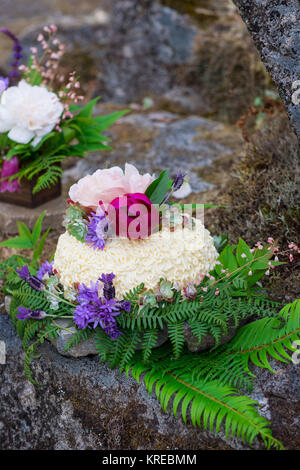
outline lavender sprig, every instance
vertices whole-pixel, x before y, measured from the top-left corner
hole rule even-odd
[[[14,53],[13,56],[13,60],[11,63],[12,70],[10,71],[9,76],[14,85],[15,84],[19,75],[19,71],[20,61],[22,57],[22,46],[18,38],[11,31],[6,28],[0,28],[0,31],[10,38],[14,43],[13,49]]]

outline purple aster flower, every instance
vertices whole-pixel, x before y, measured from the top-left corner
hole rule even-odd
[[[22,307],[18,307],[17,310],[20,312],[17,314],[17,318],[21,320],[32,319],[39,320],[45,318],[47,315],[44,311],[40,310],[32,310],[29,308]]]
[[[87,304],[78,304],[74,312],[74,316],[73,320],[79,329],[84,329],[88,327],[90,323],[94,321],[95,317],[95,313],[96,313],[93,305]]]
[[[20,63],[20,59],[22,58],[22,47],[20,42],[18,38],[10,31],[6,28],[0,28],[0,31],[9,37],[14,43],[13,49],[14,53],[13,56],[13,60],[11,64],[13,70],[9,73],[9,77],[12,78],[12,79],[14,83],[19,75],[18,71]]]
[[[79,286],[78,292],[77,299],[80,304],[88,304],[92,302],[97,302],[99,298],[99,296],[100,286],[98,281],[95,283],[91,281],[90,283],[90,287],[89,287],[82,283]]]
[[[103,250],[105,246],[105,241],[106,233],[108,230],[108,223],[104,212],[103,211],[98,214],[92,212],[89,218],[89,221],[87,225],[88,229],[85,239],[87,243],[91,244],[94,249],[98,249]]]
[[[181,187],[184,181],[186,174],[183,174],[180,170],[177,175],[173,181],[172,186],[172,190],[175,191],[179,190]]]
[[[14,156],[10,159],[4,160],[4,161],[1,172],[1,183],[0,191],[1,193],[6,191],[11,192],[21,192],[20,188],[19,183],[17,178],[13,179],[14,180],[9,181],[8,177],[9,177],[19,172],[19,164],[17,156]],[[1,84],[0,82],[0,86],[1,88]]]
[[[5,77],[0,76],[0,95],[8,88],[9,84],[9,79]]]
[[[24,265],[26,266],[22,266],[19,270],[16,270],[16,271],[22,279],[26,281],[29,286],[33,289],[37,291],[41,291],[45,289],[45,287],[42,281],[35,276],[34,276],[30,274],[28,266]]]
[[[53,274],[53,261],[49,263],[48,261],[47,261],[43,263],[37,272],[37,278],[40,280],[42,280],[47,273],[49,276]]]

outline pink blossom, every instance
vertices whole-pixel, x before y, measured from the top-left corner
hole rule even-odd
[[[109,169],[97,170],[94,174],[85,176],[70,188],[69,195],[72,201],[76,202],[86,207],[97,208],[101,199],[103,202],[104,206],[109,204],[115,198],[131,193],[144,193],[153,180],[153,177],[149,174],[141,175],[137,169],[133,165],[126,163],[125,166],[125,172],[119,167],[113,167]]]
[[[271,244],[272,242],[273,244],[274,240],[272,237],[269,237],[267,241],[267,242]]]

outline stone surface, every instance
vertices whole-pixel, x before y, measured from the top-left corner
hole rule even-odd
[[[18,0],[17,6],[6,0],[1,22],[21,37],[26,56],[38,33],[45,24],[57,23],[60,37],[67,43],[67,53],[62,65],[64,70],[73,70],[74,65],[83,85],[84,92],[89,96],[100,94],[104,100],[120,103],[139,103],[146,97],[152,97],[156,105],[173,112],[192,113],[209,116],[214,115],[228,122],[236,122],[268,84],[267,78],[248,33],[231,0],[167,0],[87,0],[83,2],[79,0],[49,2],[41,0],[37,8],[33,7],[31,0]],[[4,35],[0,35],[1,58],[0,65],[4,74],[8,69],[11,43]]]
[[[65,347],[72,337],[76,331],[75,327],[69,326],[69,321],[66,319],[59,319],[55,321],[62,327],[66,329],[61,329],[57,338],[56,338],[51,341],[61,355],[68,357],[82,357],[90,355],[97,355],[97,350],[96,345],[93,337],[92,337],[85,341],[80,342],[77,346],[73,346],[67,351],[65,351]],[[159,332],[156,347],[160,346],[166,342],[168,338],[167,330],[165,329]],[[137,344],[137,350],[141,349],[141,345]],[[6,309],[6,303],[5,306]]]
[[[192,352],[203,351],[208,350],[215,347],[215,340],[213,336],[209,334],[204,335],[200,341],[193,333],[190,326],[186,322],[184,325],[184,338],[188,348]],[[240,327],[247,323],[247,319],[240,322],[238,327],[233,326],[233,322],[230,324],[232,325],[228,330],[226,335],[223,334],[220,338],[219,346],[220,346],[228,342],[234,337]]]
[[[194,192],[200,192],[213,187],[199,176],[199,169],[211,165],[214,159],[230,155],[240,142],[240,137],[235,128],[210,120],[195,116],[191,116],[183,118],[179,115],[167,112],[150,112],[148,113],[133,113],[119,120],[108,134],[112,141],[113,150],[105,153],[97,154],[92,154],[77,163],[74,167],[64,172],[63,181],[66,185],[76,181],[84,175],[106,166],[119,165],[123,166],[125,162],[133,163],[142,171],[151,173],[154,171],[158,174],[162,169],[169,168],[171,176],[175,176],[179,169],[188,174],[190,184]]]
[[[36,208],[32,209],[22,207],[11,204],[0,202],[0,231],[6,234],[15,234],[18,232],[17,227],[17,221],[23,221],[32,229],[39,215],[45,210],[47,211],[43,223],[43,230],[50,226],[54,229],[61,229],[61,224],[66,208],[66,200],[63,196],[52,200]]]
[[[298,102],[294,104],[292,99],[293,93],[300,89],[299,61],[300,47],[299,25],[300,21],[299,0],[233,0],[238,7],[241,15],[245,22],[265,65],[269,71],[276,85],[285,104],[290,118],[300,139],[300,119],[299,92],[298,95]],[[298,81],[294,89],[293,83]]]
[[[35,377],[41,382],[45,383],[45,387],[35,387],[28,382],[23,372],[23,354],[20,342],[8,316],[0,314],[0,340],[5,341],[6,347],[6,364],[0,365],[0,449],[77,449],[150,449],[154,450],[179,449],[244,449],[248,448],[235,439],[227,441],[222,430],[217,437],[210,433],[194,428],[189,422],[186,426],[180,419],[173,418],[170,413],[163,413],[155,397],[147,394],[144,384],[138,385],[133,379],[108,368],[99,362],[98,358],[89,357],[80,359],[61,357],[48,342],[41,347],[42,357],[33,364]],[[262,414],[272,421],[273,436],[282,440],[287,449],[299,449],[300,443],[299,411],[300,407],[300,366],[274,363],[275,375],[267,370],[254,370],[258,378],[251,398],[259,401]],[[263,448],[262,443],[255,440],[253,448]]]

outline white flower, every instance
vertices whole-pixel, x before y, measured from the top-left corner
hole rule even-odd
[[[175,191],[173,194],[174,197],[178,199],[180,199],[184,198],[188,196],[192,193],[192,190],[190,185],[188,182],[184,182],[179,190]]]
[[[19,143],[28,144],[33,138],[32,145],[36,146],[44,136],[53,130],[63,110],[63,106],[58,99],[55,93],[49,92],[45,87],[39,86],[31,86],[23,80],[16,86],[10,87],[3,92],[1,96],[0,113],[0,133],[8,132],[8,137],[12,140]]]

